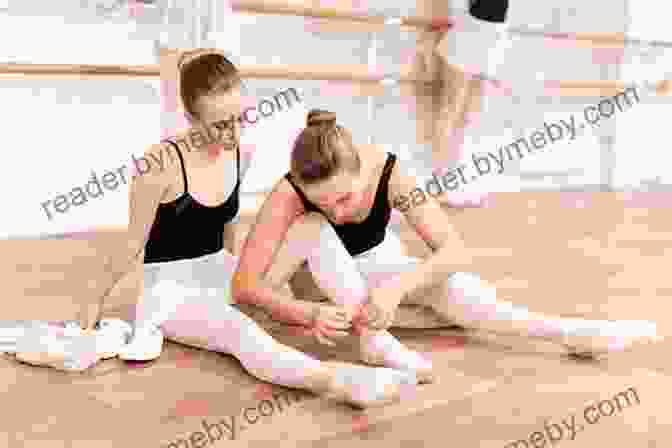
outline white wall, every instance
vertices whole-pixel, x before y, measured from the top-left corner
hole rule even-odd
[[[4,207],[12,213],[2,213],[0,237],[37,235],[76,231],[98,226],[125,226],[128,219],[127,193],[122,186],[113,193],[106,193],[104,198],[92,199],[85,205],[74,207],[50,220],[40,203],[87,183],[93,170],[102,175],[106,170],[119,168],[133,153],[140,154],[159,137],[159,114],[158,81],[122,79],[116,80],[48,80],[28,80],[0,78],[0,95],[4,106],[0,111],[4,141],[3,160],[8,168],[0,181],[3,191],[13,191]],[[56,16],[23,16],[0,14],[0,29],[11,37],[0,46],[0,61],[57,64],[79,63],[90,64],[147,64],[155,61],[152,41],[129,40],[127,24],[66,24],[64,18]]]
[[[0,93],[5,106],[0,113],[5,136],[5,163],[17,168],[2,180],[2,186],[18,192],[10,201],[14,212],[3,218],[0,236],[59,232],[107,224],[121,225],[126,220],[123,193],[66,213],[56,222],[46,221],[39,202],[87,180],[92,169],[103,170],[127,160],[130,153],[140,154],[160,134],[158,81],[140,80],[110,81],[71,81],[19,81],[0,78]],[[288,16],[238,15],[232,18],[226,8],[205,0],[174,0],[169,9],[160,7],[132,17],[127,9],[107,17],[97,17],[94,9],[77,9],[81,2],[69,0],[56,4],[11,0],[8,13],[0,11],[0,61],[43,63],[137,64],[156,63],[153,39],[160,37],[173,45],[188,46],[200,32],[216,31],[210,36],[240,64],[303,63],[372,64],[369,33],[328,31],[313,20]],[[350,85],[325,81],[248,80],[250,98],[260,100],[292,86],[301,92],[302,105],[277,115],[246,136],[244,142],[256,142],[257,156],[242,191],[265,191],[287,170],[291,136],[302,126],[307,109],[317,107],[336,111],[341,122],[352,129],[356,141],[382,143],[427,175],[430,169],[429,146],[418,142],[411,101],[400,95],[398,87],[388,87],[385,94],[370,101]],[[502,176],[484,181],[482,188],[501,191],[596,186],[612,180],[615,186],[640,187],[656,177],[668,182],[663,147],[667,101],[647,100],[579,139],[515,164]],[[672,70],[670,51],[665,49],[629,50],[623,53],[563,47],[544,40],[520,38],[507,61],[511,80],[548,79],[660,79]],[[513,26],[535,26],[552,32],[627,32],[641,38],[672,40],[665,18],[670,6],[652,1],[596,3],[573,1],[512,4],[511,19]],[[555,120],[579,113],[602,98],[556,98],[540,95],[539,85],[521,83],[511,96],[494,94],[485,99],[483,116],[467,135],[467,156],[472,152],[494,150],[543,125],[544,120]],[[414,51],[416,35],[389,28],[379,33],[374,70],[395,74]],[[352,3],[368,12],[395,15],[415,14],[415,2],[374,1]],[[233,28],[239,32],[238,41],[227,35]],[[655,143],[642,145],[644,136]]]

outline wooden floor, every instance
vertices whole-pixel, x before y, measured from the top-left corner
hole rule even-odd
[[[260,382],[246,374],[232,357],[169,344],[163,358],[145,367],[128,366],[116,360],[105,361],[84,374],[69,374],[17,364],[7,358],[0,358],[3,422],[0,426],[0,447],[50,448],[283,446],[350,447],[366,446],[516,448],[562,446],[592,447],[664,448],[672,444],[672,418],[666,406],[672,394],[670,342],[644,347],[597,362],[583,362],[561,357],[556,347],[512,339],[468,338],[447,330],[400,330],[395,332],[410,346],[431,356],[440,373],[440,379],[399,404],[361,413],[307,394],[281,396],[287,390]],[[672,248],[672,195],[599,193],[509,193],[496,195],[486,208],[452,213],[455,224],[478,255],[475,270],[497,285],[500,295],[540,311],[593,318],[656,320],[665,335],[672,321],[668,297],[672,291],[668,253]],[[80,303],[110,278],[104,273],[106,256],[116,243],[110,238],[0,242],[0,276],[5,286],[3,319],[74,319]],[[353,359],[349,346],[325,350],[289,327],[277,327],[275,336],[323,359]],[[107,306],[109,314],[127,315],[138,277],[129,277]],[[411,253],[421,255],[424,249],[403,230]],[[221,429],[205,434],[205,427],[219,422]],[[630,388],[630,404],[617,397]],[[595,423],[585,421],[584,409],[594,404],[587,414]],[[234,421],[233,437],[224,427]],[[572,436],[572,424],[579,431]]]

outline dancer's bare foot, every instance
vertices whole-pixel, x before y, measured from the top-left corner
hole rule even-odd
[[[393,335],[386,331],[371,332],[361,335],[359,339],[360,351],[360,359],[364,362],[371,365],[382,366],[400,370],[413,372],[421,384],[434,382],[435,378],[432,363],[424,358],[418,353],[407,348],[396,339]]]
[[[328,397],[349,404],[358,408],[366,408],[386,405],[398,402],[404,397],[415,392],[417,385],[417,379],[412,372],[406,372],[388,368],[378,368],[342,363],[331,363],[326,363],[329,378],[322,393]]]

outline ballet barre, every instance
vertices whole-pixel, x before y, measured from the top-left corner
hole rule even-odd
[[[390,16],[379,14],[362,14],[347,8],[331,8],[302,6],[276,2],[245,0],[232,1],[233,12],[252,14],[301,16],[308,18],[344,21],[367,26],[373,31],[377,28],[382,29],[386,27],[397,27],[402,31],[450,31],[459,21],[458,16],[439,16],[435,17],[417,16]],[[653,47],[672,48],[672,42],[656,40],[648,41],[628,37],[625,33],[555,32],[549,32],[540,27],[511,27],[508,32],[513,36],[531,36],[557,40],[563,40],[578,46],[587,46],[595,48]]]
[[[415,16],[393,16],[381,14],[366,14],[350,8],[340,7],[317,7],[293,4],[276,0],[235,0],[230,2],[233,11],[248,14],[299,16],[300,17],[346,22],[362,26],[368,31],[373,31],[377,28],[396,27],[403,31],[447,31],[454,27],[459,21],[459,15],[441,15],[430,17],[421,15]],[[637,47],[653,47],[672,48],[672,42],[653,40],[648,41],[629,37],[624,33],[556,32],[550,32],[541,27],[528,26],[524,27],[514,27],[509,30],[510,35],[532,36],[573,42],[578,45],[587,45],[596,48],[620,48],[628,46]],[[96,8],[106,11],[119,10],[126,4],[152,9],[161,8],[159,4],[143,0],[108,0],[96,3]],[[104,7],[98,3],[112,4]]]
[[[384,92],[375,85],[382,87],[399,84],[440,85],[441,81],[433,80],[427,76],[419,76],[408,69],[401,73],[391,74],[375,73],[365,64],[336,65],[298,64],[286,65],[272,64],[242,65],[240,69],[242,77],[250,79],[318,80],[349,83],[370,84],[368,90],[370,94],[379,95]],[[144,78],[155,79],[161,76],[158,64],[148,65],[97,65],[75,64],[38,64],[0,63],[0,78],[28,78],[33,79],[42,77],[51,79],[55,77],[76,78]],[[634,83],[625,81],[578,81],[547,80],[542,82],[545,88],[560,96],[603,96],[621,91]],[[668,96],[672,94],[672,81],[662,80],[655,83],[655,90],[658,95]]]
[[[365,64],[302,65],[298,64],[287,65],[271,64],[241,66],[240,71],[243,78],[264,79],[322,80],[388,84],[409,83],[437,83],[429,77],[413,75],[410,70],[400,73],[375,73]],[[120,77],[157,77],[161,76],[158,64],[146,65],[97,65],[75,64],[42,64],[0,63],[0,75],[22,75],[29,76],[38,75],[57,76]],[[13,78],[17,76],[7,76]]]

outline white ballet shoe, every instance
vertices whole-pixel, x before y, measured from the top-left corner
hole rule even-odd
[[[660,342],[663,338],[658,334],[656,322],[647,321],[607,321],[576,319],[568,319],[563,342],[569,353],[574,355],[591,357],[625,350],[635,345]]]
[[[130,361],[149,361],[159,358],[162,352],[164,337],[162,330],[158,327],[154,326],[143,326],[136,327],[131,338],[129,343],[120,349],[119,354],[119,359]]]
[[[96,330],[93,334],[96,342],[96,351],[100,359],[108,359],[116,357],[129,340],[133,332],[131,325],[124,321],[119,319],[101,319],[96,326]]]
[[[59,328],[48,324],[38,323],[27,327],[23,335],[16,343],[16,359],[29,364],[39,366],[47,366],[63,371],[83,371],[94,365],[99,359],[96,352],[95,338],[91,335],[84,334],[79,325],[69,325]]]
[[[1,328],[0,329],[0,354],[12,354],[16,352],[17,341],[25,335],[26,327],[24,323],[15,323]]]

